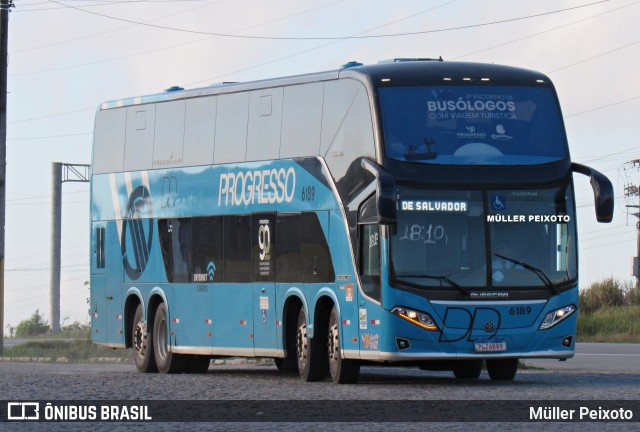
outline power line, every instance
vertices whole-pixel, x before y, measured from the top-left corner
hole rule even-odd
[[[91,110],[95,111],[97,107],[88,107],[90,108],[85,108],[54,114],[47,115],[43,116],[35,117],[25,119],[10,121],[6,123],[8,124],[12,124],[32,121],[35,120],[45,119],[60,116]]]
[[[638,4],[640,1],[637,1],[632,3],[597,14],[553,28],[508,41],[500,44],[485,48],[475,51],[451,58],[451,60],[455,60],[497,48],[538,36],[579,23],[604,15]]]
[[[593,155],[595,156],[587,156],[588,160],[581,161],[580,163],[587,163],[602,159],[607,157],[624,153],[631,151],[634,151],[640,149],[640,146],[635,146],[624,150],[599,156]]]
[[[7,203],[7,206],[30,206],[47,205],[51,205],[51,202],[40,202],[38,203]],[[86,204],[89,202],[87,201],[71,201],[67,202],[63,202],[62,204]]]
[[[281,57],[251,66],[226,73],[217,76],[194,82],[188,83],[187,86],[195,85],[216,80],[230,75],[250,70],[301,55],[306,53],[338,43],[345,41],[343,40],[336,40],[326,43]],[[449,5],[460,0],[454,0],[440,4],[414,14],[374,27],[365,30],[354,35],[361,35],[377,29],[383,28],[396,23],[410,19],[415,17]]]
[[[606,105],[580,112],[569,115],[564,116],[565,119],[581,115],[595,111],[607,108],[635,100],[640,99],[640,96],[636,96],[631,98]]]
[[[47,195],[42,195],[38,196],[24,197],[8,199],[5,201],[9,202],[26,200],[44,198],[50,198],[51,194]],[[63,192],[63,195],[68,195],[81,193],[85,193],[91,191],[88,189],[83,189],[83,190],[68,192]]]
[[[54,135],[45,136],[31,137],[8,138],[6,139],[9,140],[13,141],[30,140],[38,140],[43,139],[58,138],[65,137],[78,136],[89,135],[93,133],[91,132],[85,132],[83,133],[74,133],[70,134]]]
[[[550,71],[545,73],[550,74],[562,70],[566,69],[571,67],[603,56],[635,45],[639,43],[640,41],[636,41],[629,44],[613,49],[606,51],[594,56],[572,63]]]
[[[96,33],[62,41],[34,47],[17,50],[10,52],[11,55],[28,51],[45,48],[77,41],[102,35],[137,26],[134,24],[132,25],[126,26],[111,30]],[[190,12],[199,9],[220,3],[227,0],[217,0],[178,12],[152,19],[146,22],[151,22],[156,21]]]
[[[148,1],[142,0],[133,0],[129,1],[125,1],[121,2],[117,1],[106,1],[98,3],[92,4],[88,4],[82,5],[83,8],[90,7],[103,7],[113,5],[129,4],[138,3],[152,3]],[[41,8],[33,9],[23,9],[12,11],[15,13],[20,13],[41,11],[62,10],[68,10],[68,7],[66,5],[62,5],[58,7]],[[163,3],[179,1],[181,0],[162,0]],[[46,2],[44,3],[36,3],[39,4],[50,4],[50,2]],[[161,1],[152,1],[154,3],[158,3]],[[202,1],[200,0],[189,0],[192,1]],[[32,6],[36,4],[31,5],[24,5],[27,6]]]
[[[518,21],[565,12],[608,2],[612,0],[602,0],[595,2],[563,9],[525,16],[477,24],[439,29],[410,32],[387,34],[326,37],[284,37],[272,36],[241,35],[226,33],[220,33],[200,31],[180,28],[156,25],[117,17],[83,9],[82,8],[69,5],[65,5],[55,0],[50,0],[51,2],[84,12],[90,14],[100,16],[106,18],[159,29],[188,33],[230,38],[264,40],[338,40],[361,39],[386,38],[394,37],[419,35],[454,31],[488,26]]]
[[[625,240],[616,242],[612,242],[599,245],[595,245],[584,248],[580,248],[581,251],[586,250],[603,247],[604,246],[617,245],[621,244],[625,244],[633,241],[634,243],[637,239],[627,239],[629,240]]]
[[[147,51],[101,60],[74,65],[60,67],[13,74],[8,75],[11,77],[23,76],[69,69],[93,65],[130,58],[142,55],[150,54],[171,49],[198,43],[215,38],[215,36],[208,37],[196,40]],[[345,0],[336,0],[334,2],[308,9],[264,22],[258,24],[245,27],[239,29],[233,32],[243,31],[280,21],[301,15],[334,5],[342,2]]]

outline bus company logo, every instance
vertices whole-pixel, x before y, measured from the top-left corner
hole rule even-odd
[[[283,168],[278,169],[230,172],[221,174],[219,182],[218,201],[218,206],[234,206],[260,204],[270,204],[286,202],[292,202],[295,194],[296,180],[296,172],[292,166],[287,169]]]
[[[495,336],[500,328],[501,320],[501,316],[497,309],[485,307],[477,307],[472,311],[459,307],[449,307],[445,312],[443,323],[444,328],[438,341],[450,343],[459,341],[466,338],[468,342],[490,339]],[[460,329],[467,329],[461,333]]]
[[[138,186],[132,193],[129,199],[126,216],[123,220],[121,247],[123,263],[124,268],[128,276],[132,280],[138,280],[146,268],[149,261],[153,235],[152,210],[150,193],[146,186]]]

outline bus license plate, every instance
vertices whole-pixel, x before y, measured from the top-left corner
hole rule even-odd
[[[506,341],[498,340],[490,340],[486,341],[475,341],[475,352],[498,352],[507,350]]]

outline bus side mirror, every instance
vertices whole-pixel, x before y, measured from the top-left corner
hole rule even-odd
[[[365,212],[371,215],[368,219],[367,223],[376,223],[384,225],[391,225],[396,223],[397,214],[396,193],[396,187],[395,178],[389,174],[381,167],[370,159],[362,158],[361,163],[362,168],[370,172],[375,177],[376,185],[376,192],[373,198],[375,200]]]
[[[587,166],[576,163],[572,163],[572,171],[585,175],[590,177],[590,181],[594,194],[595,208],[597,221],[607,223],[612,221],[614,208],[614,194],[612,184],[607,177],[598,171]]]

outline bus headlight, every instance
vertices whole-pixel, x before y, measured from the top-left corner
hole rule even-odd
[[[390,311],[394,314],[424,329],[431,331],[438,331],[438,328],[433,319],[429,314],[422,312],[403,307],[395,307]]]
[[[552,327],[559,323],[573,314],[576,310],[576,305],[569,305],[556,310],[551,312],[546,315],[542,323],[539,328],[539,330],[544,330]]]

